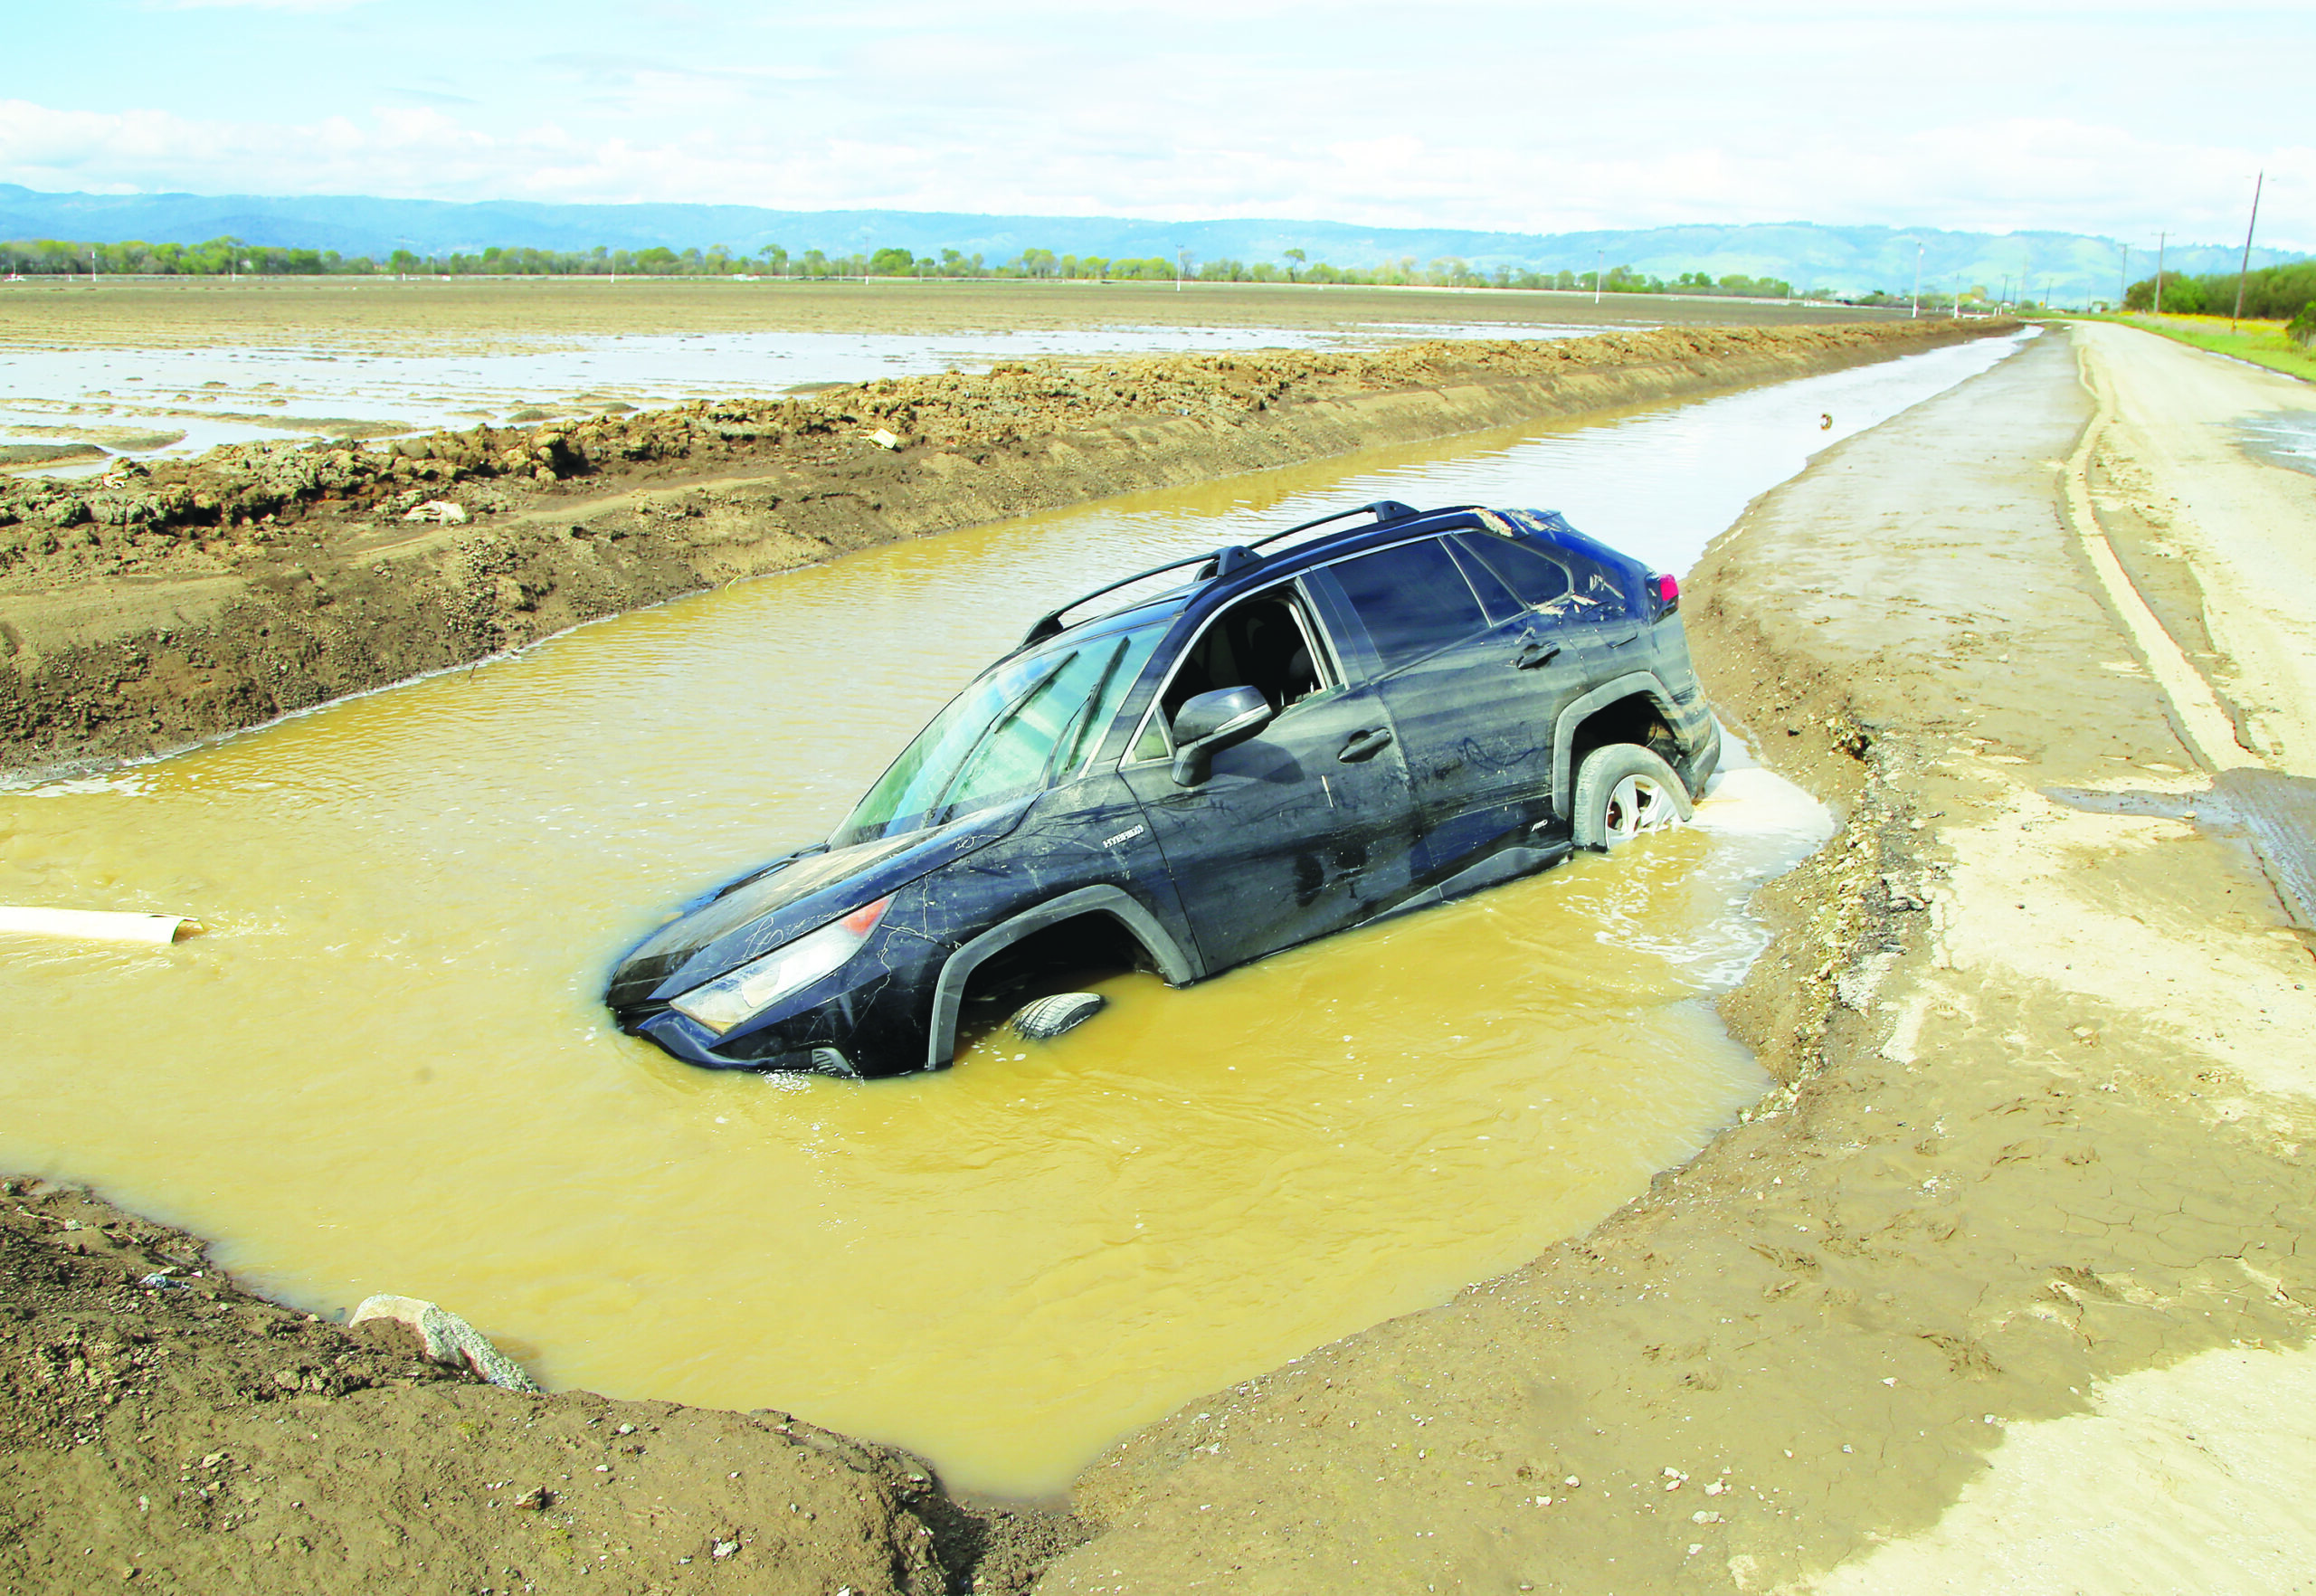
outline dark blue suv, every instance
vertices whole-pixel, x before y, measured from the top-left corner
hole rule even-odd
[[[1689,662],[1675,584],[1542,512],[1461,507],[1422,512],[1386,500],[1127,578],[1048,614],[926,726],[827,841],[774,860],[695,904],[621,959],[606,997],[621,1026],[699,1066],[882,1076],[945,1066],[963,1022],[1011,1012],[1024,1035],[1054,1035],[1100,1006],[1098,996],[1066,990],[1090,974],[1138,966],[1184,984],[1286,947],[1548,868],[1571,852],[1686,816],[1719,760],[1719,732]],[[1182,569],[1189,581],[1072,623],[1094,601]]]

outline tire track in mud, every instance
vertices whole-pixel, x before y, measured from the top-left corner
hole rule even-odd
[[[2106,600],[2162,692],[2174,728],[2215,781],[2204,818],[2241,827],[2293,923],[2303,932],[2316,932],[2316,784],[2278,771],[2244,743],[2243,717],[2196,664],[2119,558],[2099,518],[2091,477],[2116,422],[2116,398],[2095,347],[2084,343],[2076,349],[2079,379],[2093,401],[2093,413],[2063,469],[2065,514]],[[2183,816],[2195,819],[2199,812],[2183,808]]]
[[[2238,740],[2234,716],[2166,627],[2121,565],[2097,517],[2090,480],[2091,467],[2114,419],[2114,398],[2089,348],[2077,348],[2079,379],[2093,401],[2094,410],[2064,467],[2064,504],[2070,524],[2106,598],[2165,695],[2176,729],[2207,768],[2216,772],[2260,763]]]

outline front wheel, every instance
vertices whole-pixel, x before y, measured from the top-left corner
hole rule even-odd
[[[1098,993],[1077,992],[1055,994],[1037,999],[1019,1011],[1010,1021],[1014,1031],[1025,1039],[1034,1040],[1052,1040],[1081,1024],[1105,1007],[1106,1000]]]
[[[1647,747],[1631,744],[1612,744],[1598,748],[1585,757],[1578,774],[1573,799],[1572,840],[1577,847],[1603,851],[1642,832],[1688,820],[1694,812],[1680,778],[1664,760]]]

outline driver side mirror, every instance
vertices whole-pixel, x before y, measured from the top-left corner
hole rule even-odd
[[[1172,767],[1172,779],[1178,786],[1191,787],[1203,784],[1210,776],[1212,755],[1257,736],[1271,720],[1275,713],[1260,690],[1251,686],[1242,686],[1200,693],[1185,702],[1171,722],[1177,749]]]

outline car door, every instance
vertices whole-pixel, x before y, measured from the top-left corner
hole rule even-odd
[[[1557,659],[1499,604],[1496,615],[1483,604],[1471,575],[1446,540],[1434,536],[1334,562],[1323,569],[1328,599],[1355,621],[1381,694],[1404,746],[1421,833],[1417,864],[1419,884],[1438,884],[1505,847],[1526,841],[1531,828],[1548,812],[1552,757],[1551,724],[1535,725],[1536,670],[1558,675]]]
[[[1388,712],[1371,685],[1348,679],[1336,641],[1318,622],[1300,584],[1289,582],[1248,596],[1210,618],[1183,650],[1121,767],[1164,857],[1209,974],[1362,921],[1404,900],[1411,888],[1414,822],[1410,777]],[[1259,686],[1275,705],[1276,716],[1256,737],[1215,754],[1207,781],[1186,788],[1174,782],[1170,717],[1191,694],[1241,685]]]
[[[1567,567],[1572,584],[1567,596],[1542,606],[1542,613],[1558,618],[1580,651],[1591,685],[1597,686],[1631,670],[1646,650],[1631,646],[1639,642],[1647,628],[1640,595],[1628,590],[1622,574],[1575,549],[1555,549],[1551,556]],[[1533,544],[1506,540],[1514,551],[1537,553]]]
[[[1476,694],[1491,699],[1487,735],[1496,738],[1494,764],[1501,796],[1533,798],[1541,819],[1553,796],[1553,739],[1562,711],[1594,686],[1620,673],[1614,662],[1615,650],[1639,635],[1620,596],[1589,563],[1528,541],[1481,531],[1453,535],[1448,540],[1492,618],[1498,659],[1511,669],[1498,671]]]

